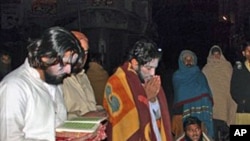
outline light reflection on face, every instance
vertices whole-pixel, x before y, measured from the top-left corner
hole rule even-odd
[[[152,78],[155,74],[155,71],[158,66],[159,59],[157,58],[153,59],[153,60],[149,62],[144,65],[140,65],[137,72],[141,81],[142,81],[142,83],[146,82]]]
[[[44,69],[45,82],[49,83],[50,84],[56,84],[54,85],[60,84],[62,83],[64,78],[69,74],[71,73],[71,69],[72,65],[73,64],[77,61],[78,57],[78,55],[70,51],[67,51],[64,55],[64,56],[61,61],[60,60],[57,64],[50,66],[45,70]]]
[[[221,55],[221,53],[217,51],[213,53],[214,58],[216,59],[220,59]]]
[[[185,66],[190,67],[194,65],[194,61],[192,56],[190,55],[189,55],[185,57],[183,61]]]

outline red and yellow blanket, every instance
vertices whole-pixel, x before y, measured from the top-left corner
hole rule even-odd
[[[120,141],[124,140],[129,141],[156,141],[155,135],[153,131],[149,109],[149,104],[143,87],[136,73],[130,67],[130,63],[125,63],[125,64],[117,69],[117,70],[109,79],[105,89],[104,100],[103,104],[109,115],[109,123],[107,127],[107,132],[108,140],[115,141]],[[167,101],[162,87],[157,97],[159,101],[161,112],[161,117],[159,127],[162,138],[162,141],[172,141],[172,137],[170,125],[170,116],[168,110]]]

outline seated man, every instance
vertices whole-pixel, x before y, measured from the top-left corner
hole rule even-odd
[[[202,131],[202,127],[201,120],[200,120],[196,117],[189,116],[191,117],[187,117],[183,123],[184,134],[182,134],[179,138],[178,137],[176,141],[212,141],[212,139],[211,139]]]
[[[86,61],[89,47],[88,44],[88,40],[86,36],[82,33],[77,31],[72,31],[72,32],[79,41],[84,52],[85,54],[83,59],[82,57],[82,64],[81,69],[77,70],[77,72],[64,79],[62,87],[65,103],[67,110],[68,115],[68,119],[78,117],[84,116],[87,117],[101,117],[106,116],[106,112],[101,105],[97,105],[95,97],[94,92],[87,76],[84,69],[83,68]]]

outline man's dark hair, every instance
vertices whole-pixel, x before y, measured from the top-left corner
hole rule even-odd
[[[143,65],[151,61],[156,58],[161,58],[162,52],[162,51],[159,47],[158,49],[156,43],[151,40],[147,39],[141,39],[134,44],[132,49],[129,53],[128,60],[131,61],[132,59],[136,59],[140,65]]]
[[[201,120],[200,120],[196,117],[190,116],[186,118],[183,123],[183,128],[185,132],[186,130],[189,125],[196,124],[201,128]]]
[[[96,62],[102,65],[103,65],[102,60],[101,56],[102,58],[102,54],[98,52],[91,52],[90,54],[89,52],[89,57],[88,57],[90,62]]]
[[[80,59],[84,54],[79,42],[78,41],[71,32],[61,27],[52,27],[48,29],[41,35],[41,37],[35,40],[27,47],[28,51],[28,59],[31,66],[35,68],[43,68],[43,69],[55,64],[61,61],[63,57],[65,52],[70,51],[74,53],[78,54],[78,59],[77,63],[81,63],[81,59]],[[47,57],[49,58],[49,62],[44,63],[41,59],[43,57]]]

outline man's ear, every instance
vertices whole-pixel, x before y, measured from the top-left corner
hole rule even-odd
[[[131,62],[132,68],[137,68],[138,66],[138,61],[136,59],[132,59]]]

